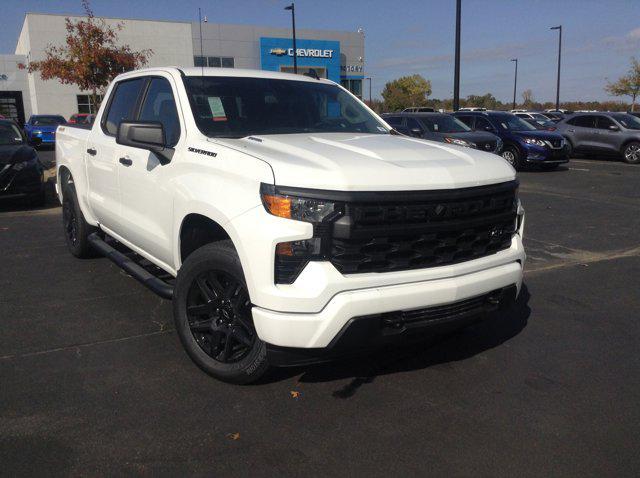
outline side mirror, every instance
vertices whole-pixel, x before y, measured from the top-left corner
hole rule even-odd
[[[614,131],[618,131],[621,129],[616,125],[610,125],[609,128],[609,130]]]
[[[158,122],[146,122],[124,121],[119,124],[116,139],[116,143],[122,145],[148,150],[156,154],[161,164],[166,165],[171,161],[174,150],[166,146],[165,133],[162,124]]]

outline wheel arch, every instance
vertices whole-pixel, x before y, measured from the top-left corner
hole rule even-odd
[[[207,244],[224,240],[233,240],[223,225],[211,218],[207,215],[199,213],[189,213],[181,219],[177,237],[178,243],[178,263],[182,264],[190,254],[199,248]]]

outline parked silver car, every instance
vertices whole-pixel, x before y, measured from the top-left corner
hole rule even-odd
[[[575,152],[588,153],[598,153],[622,155],[624,161],[631,164],[640,164],[640,118],[634,116],[627,113],[578,113],[557,123],[557,132],[564,136]]]

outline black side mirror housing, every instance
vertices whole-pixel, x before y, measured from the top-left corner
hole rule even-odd
[[[160,164],[165,165],[169,163],[173,155],[173,149],[166,146],[165,133],[161,122],[152,122],[124,121],[119,124],[115,143],[127,146],[148,150],[156,154],[159,160]]]

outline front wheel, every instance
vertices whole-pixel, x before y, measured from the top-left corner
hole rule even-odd
[[[633,164],[640,164],[640,142],[631,142],[624,147],[623,152],[623,159],[626,163]]]
[[[502,157],[517,170],[521,167],[521,160],[520,153],[516,147],[510,146],[505,146],[501,154]]]
[[[267,372],[269,366],[266,355],[266,344],[259,339],[253,324],[250,299],[239,258],[231,241],[221,241],[203,246],[188,256],[179,271],[174,290],[173,306],[175,325],[182,344],[192,360],[207,373],[223,381],[240,384],[255,382]]]

